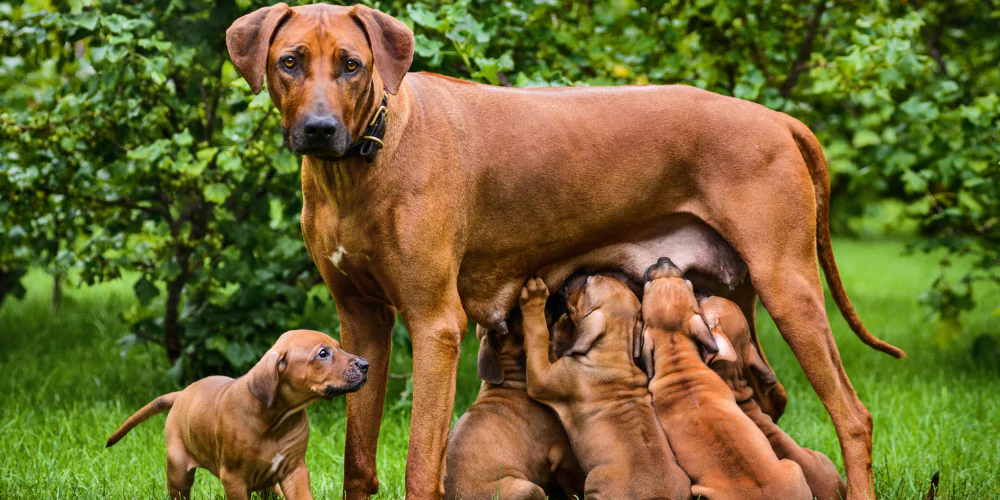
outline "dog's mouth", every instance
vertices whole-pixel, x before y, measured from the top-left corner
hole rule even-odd
[[[366,377],[353,382],[341,386],[327,385],[323,391],[323,399],[330,400],[348,393],[356,392],[358,390],[363,386],[366,381]]]

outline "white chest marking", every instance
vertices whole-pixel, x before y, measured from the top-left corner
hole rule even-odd
[[[340,268],[340,264],[347,252],[343,245],[340,245],[335,252],[330,255],[329,259],[339,271]]]
[[[278,468],[285,457],[281,453],[277,453],[273,458],[271,463],[271,467],[270,469],[272,473],[277,472]]]

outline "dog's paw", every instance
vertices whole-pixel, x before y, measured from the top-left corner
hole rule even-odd
[[[523,312],[533,312],[543,310],[549,295],[549,292],[543,280],[537,277],[533,277],[528,279],[521,291],[520,298],[520,305]]]

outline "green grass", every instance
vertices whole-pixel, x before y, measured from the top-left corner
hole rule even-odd
[[[70,291],[59,314],[49,312],[47,279],[40,273],[32,273],[28,298],[5,304],[0,319],[0,498],[165,498],[163,415],[138,427],[114,448],[104,449],[105,440],[128,415],[159,394],[177,389],[164,374],[166,366],[160,350],[137,347],[125,358],[116,340],[125,332],[117,313],[134,301],[129,283],[120,282]],[[904,348],[911,358],[899,362],[867,348],[856,339],[834,308],[829,311],[844,363],[858,393],[875,418],[874,457],[880,498],[921,498],[934,471],[941,471],[941,498],[1000,498],[1000,360],[974,356],[972,338],[981,333],[1000,334],[1000,319],[989,315],[1000,301],[1000,288],[978,289],[980,307],[964,318],[967,334],[946,346],[933,342],[933,326],[915,300],[937,273],[933,256],[901,256],[902,243],[836,241],[836,252],[846,286],[866,325],[879,336]],[[764,347],[789,394],[790,404],[781,424],[800,444],[823,451],[842,467],[839,450],[832,424],[787,347],[765,315],[760,321]],[[344,403],[343,399],[311,407],[312,439],[307,456],[316,498],[339,498],[343,473]],[[384,418],[378,456],[383,498],[402,498],[409,416],[405,409],[390,409]],[[477,389],[474,339],[470,335],[463,344],[456,412],[459,416],[473,400]],[[195,487],[196,498],[222,498],[221,484],[206,471],[199,471]],[[390,408],[404,389],[403,381],[391,380],[387,401]],[[408,371],[406,355],[395,353],[393,371]]]

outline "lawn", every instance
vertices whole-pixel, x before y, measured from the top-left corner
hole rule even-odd
[[[103,448],[107,438],[128,415],[159,394],[177,389],[165,374],[166,363],[160,350],[137,347],[125,358],[117,341],[125,332],[117,314],[134,300],[129,283],[121,282],[68,291],[61,311],[54,315],[49,309],[49,283],[42,273],[31,274],[29,294],[24,301],[10,300],[0,314],[0,498],[166,498],[162,415],[138,427],[111,450]],[[903,256],[903,243],[892,241],[865,242],[837,239],[835,248],[846,287],[868,329],[909,352],[909,359],[896,361],[863,345],[848,328],[828,297],[828,309],[845,365],[859,395],[873,415],[875,473],[880,498],[921,498],[934,471],[941,471],[940,498],[1000,498],[1000,362],[996,350],[973,349],[973,338],[982,333],[1000,334],[1000,319],[989,314],[1000,302],[1000,288],[979,289],[979,308],[964,318],[966,334],[945,346],[933,341],[934,327],[916,301],[938,271],[934,256]],[[781,426],[803,445],[825,452],[842,468],[836,437],[830,421],[788,349],[765,314],[760,320],[764,347],[791,399]],[[339,498],[343,473],[344,403],[343,398],[311,407],[312,434],[308,458],[316,498]],[[394,407],[405,382],[393,379],[389,390],[378,455],[383,498],[402,498],[409,417],[408,409]],[[470,334],[462,347],[456,417],[473,402],[478,386],[475,373],[476,343]],[[200,471],[194,488],[195,498],[222,498],[221,484],[209,473]],[[394,355],[393,372],[408,372],[408,362],[401,350]]]

